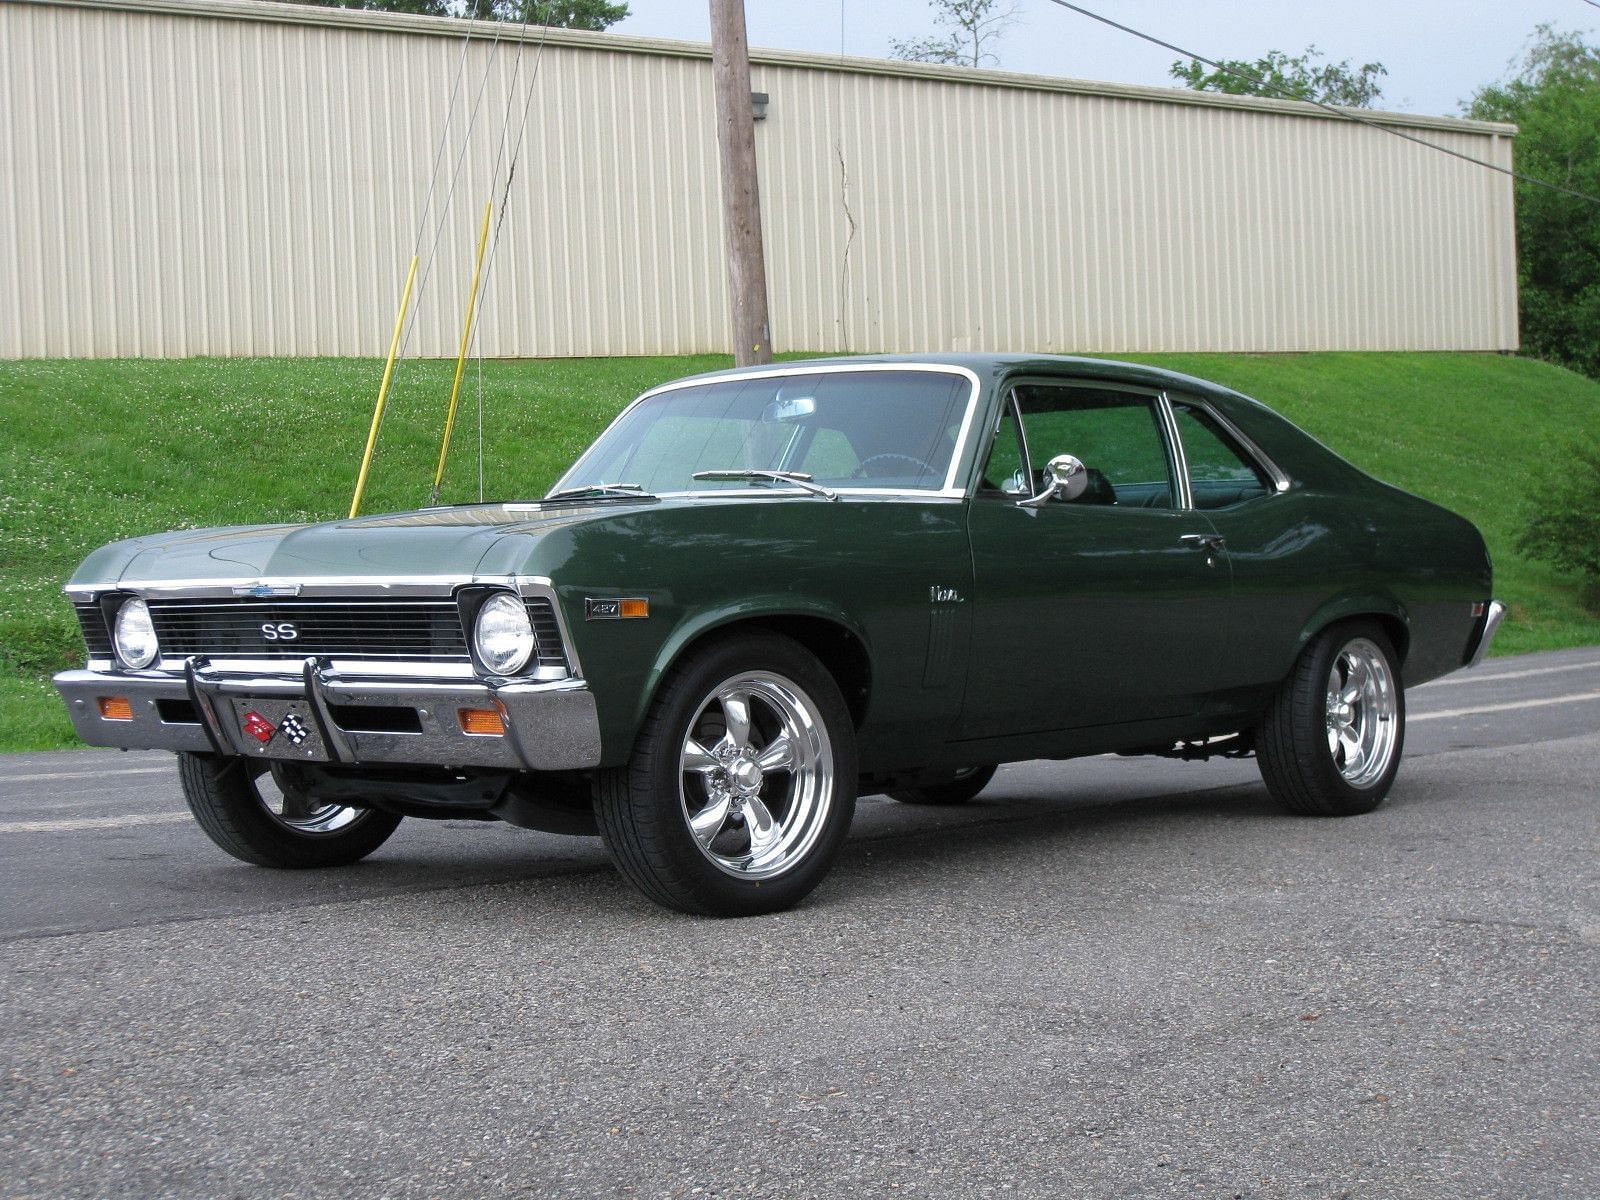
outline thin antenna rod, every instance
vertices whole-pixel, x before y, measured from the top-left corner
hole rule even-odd
[[[458,408],[461,385],[473,326],[485,249],[489,232],[492,202],[487,202],[484,207],[465,316],[449,401],[439,457],[430,495],[430,506],[438,503],[449,449]]]
[[[386,363],[349,513],[350,519],[357,516],[363,499],[372,460],[381,426],[407,311],[409,307],[418,267],[418,256],[412,255],[396,320]]]
[[[429,179],[428,187],[418,214],[417,232],[400,311],[375,406],[374,415],[358,474],[350,515],[355,517],[361,502],[380,430],[397,358],[399,332],[410,298],[427,223],[427,216],[433,197],[472,37],[471,26],[469,22],[465,28],[462,44]]]

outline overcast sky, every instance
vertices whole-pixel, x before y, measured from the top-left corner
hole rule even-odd
[[[1390,71],[1378,107],[1406,112],[1459,115],[1458,105],[1478,86],[1500,79],[1540,22],[1600,37],[1600,9],[1577,0],[1079,0],[1082,6],[1206,56],[1253,59],[1274,48],[1297,54],[1312,43],[1334,60],[1381,61]],[[1109,81],[1172,86],[1167,70],[1174,55],[1043,0],[1016,0],[1017,20],[997,43],[1002,69]],[[745,0],[751,45],[838,54],[841,40],[841,3],[846,54],[888,58],[890,40],[933,33],[932,7],[924,0]],[[707,41],[709,0],[630,0],[634,14],[613,29],[630,34]]]

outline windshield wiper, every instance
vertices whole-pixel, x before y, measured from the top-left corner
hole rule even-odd
[[[723,469],[694,472],[692,477],[697,480],[746,480],[754,482],[778,482],[789,483],[810,493],[832,500],[837,500],[837,493],[813,482],[810,475],[798,472],[757,469]]]
[[[618,483],[602,483],[577,486],[550,493],[543,499],[550,500],[588,496],[624,496],[655,499],[656,498],[637,483],[616,482]]]

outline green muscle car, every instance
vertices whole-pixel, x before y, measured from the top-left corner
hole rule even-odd
[[[1404,689],[1479,661],[1501,618],[1483,538],[1467,520],[1369,477],[1257,402],[1199,379],[1129,364],[1046,356],[892,356],[806,362],[698,376],[652,390],[629,406],[542,500],[435,508],[314,525],[225,528],[136,538],[91,553],[66,588],[80,616],[90,662],[55,678],[79,733],[89,744],[177,751],[183,792],[200,826],[226,852],[263,867],[337,867],[372,853],[405,817],[498,819],[537,829],[601,836],[621,873],[654,901],[691,912],[744,915],[789,907],[818,885],[848,832],[858,792],[882,792],[911,804],[970,801],[1004,762],[1101,754],[1256,755],[1269,792],[1292,812],[1338,816],[1373,810],[1391,790],[1404,739]]]

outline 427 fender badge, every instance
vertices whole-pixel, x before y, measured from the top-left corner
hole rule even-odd
[[[649,616],[649,599],[641,597],[594,598],[590,597],[585,599],[585,619],[589,621],[598,620],[643,619]]]

